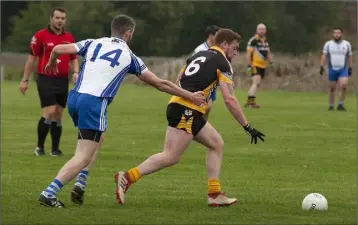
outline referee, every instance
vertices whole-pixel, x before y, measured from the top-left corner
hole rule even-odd
[[[66,19],[66,11],[62,8],[54,8],[51,13],[50,22],[47,28],[37,31],[32,38],[30,46],[30,50],[24,70],[24,74],[19,87],[20,92],[24,95],[28,87],[29,79],[37,58],[39,58],[37,68],[37,88],[40,100],[42,111],[42,116],[38,122],[38,129],[37,127],[38,139],[37,146],[34,152],[36,156],[41,156],[45,154],[44,144],[48,133],[50,130],[52,141],[52,147],[51,156],[61,156],[63,152],[59,149],[59,145],[62,132],[62,114],[67,102],[67,97],[69,85],[69,80],[68,76],[70,63],[71,64],[73,75],[73,81],[75,82],[78,76],[78,63],[76,55],[63,55],[58,58],[57,62],[58,67],[56,72],[51,72],[47,73],[44,69],[49,59],[51,51],[56,45],[66,43],[74,43],[75,41],[72,35],[64,30]]]

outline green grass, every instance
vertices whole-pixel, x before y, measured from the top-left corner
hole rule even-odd
[[[104,144],[95,167],[90,172],[89,181],[83,206],[77,207],[70,202],[69,195],[73,182],[68,185],[59,193],[59,197],[67,205],[66,209],[51,209],[40,206],[37,201],[39,194],[52,180],[60,168],[73,154],[76,143],[76,131],[66,111],[61,147],[65,155],[60,158],[53,158],[48,155],[40,158],[34,156],[33,152],[36,142],[36,128],[40,113],[36,87],[32,84],[26,96],[22,96],[17,90],[18,82],[4,82],[2,86],[1,179],[1,222],[7,224],[155,224],[207,224],[211,223],[222,224],[278,224],[356,224],[356,120],[355,95],[348,96],[346,103],[349,112],[327,112],[327,94],[272,92],[260,92],[258,100],[263,107],[259,110],[244,109],[251,124],[266,134],[266,142],[258,145],[249,145],[247,136],[225,108],[220,93],[209,120],[222,135],[226,144],[221,176],[221,184],[224,191],[239,199],[239,203],[227,208],[208,208],[206,195],[207,181],[205,169],[205,148],[195,143],[191,144],[178,165],[146,177],[131,187],[126,196],[126,203],[123,207],[115,203],[113,175],[116,171],[132,168],[154,153],[161,151],[166,127],[165,109],[169,96],[148,87],[143,87],[126,84],[119,90],[119,94],[109,108],[109,125]],[[321,192],[328,200],[330,209],[326,212],[306,212],[301,209],[301,203],[305,195],[311,192]],[[237,96],[242,103],[246,100],[246,93],[238,91]],[[50,147],[50,136],[47,137],[47,154]]]

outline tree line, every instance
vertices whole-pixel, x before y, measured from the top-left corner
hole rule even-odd
[[[8,26],[9,33],[2,45],[2,51],[9,51],[26,52],[31,38],[35,31],[45,27],[48,23],[51,10],[54,6],[64,6],[67,10],[67,28],[74,36],[76,40],[106,36],[110,36],[110,23],[113,15],[126,14],[133,17],[136,21],[137,25],[134,37],[131,43],[131,48],[137,55],[146,56],[170,56],[175,57],[188,54],[199,44],[205,41],[205,26],[214,24],[223,27],[235,30],[242,35],[241,50],[245,50],[247,41],[255,32],[256,25],[261,22],[266,24],[268,31],[267,35],[271,48],[276,52],[288,53],[296,55],[321,49],[324,41],[329,37],[330,30],[335,26],[343,27],[352,26],[346,12],[347,3],[341,2],[259,2],[238,2],[216,1],[207,2],[171,1],[166,2],[156,1],[107,2],[103,1],[99,2],[88,1],[84,2],[75,1],[51,2],[32,2],[27,2],[27,7],[21,10],[15,15],[9,18],[5,18],[5,26]],[[16,7],[9,4],[7,7]]]

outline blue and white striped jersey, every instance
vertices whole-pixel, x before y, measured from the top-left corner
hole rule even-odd
[[[142,75],[147,69],[147,68],[143,61],[132,53],[125,41],[121,39],[113,37],[109,38],[104,36],[104,38],[83,40],[74,44],[77,50],[77,54],[83,57],[82,63],[80,68],[79,77],[74,88],[75,92],[84,93],[99,97],[114,97],[116,94],[126,74]]]

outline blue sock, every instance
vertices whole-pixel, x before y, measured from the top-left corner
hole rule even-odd
[[[343,105],[343,101],[339,101],[338,104],[339,105]]]
[[[334,104],[329,104],[330,107],[334,107]]]
[[[44,192],[44,195],[48,198],[55,198],[57,193],[58,193],[63,186],[63,185],[59,180],[55,179],[54,180],[49,186],[48,186]]]
[[[80,187],[83,191],[85,189],[86,185],[86,183],[88,175],[89,172],[85,170],[81,170],[79,174],[78,175],[77,179],[75,183],[75,185]]]

